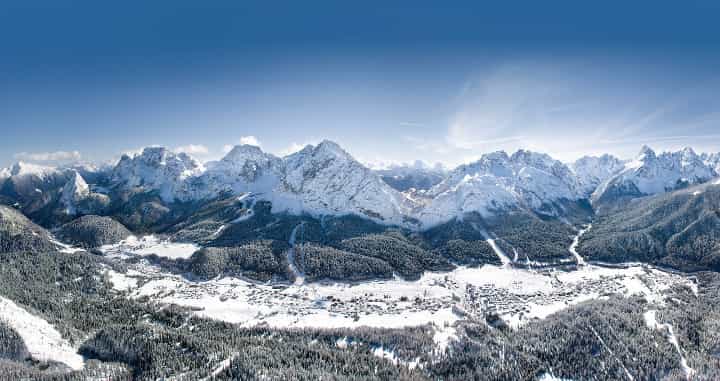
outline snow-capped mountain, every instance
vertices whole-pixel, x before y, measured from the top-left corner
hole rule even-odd
[[[57,168],[21,163],[0,173],[0,179],[7,179],[2,191],[5,196],[18,199],[23,207],[31,204],[34,211],[56,201],[64,213],[72,215],[105,210],[116,192],[156,191],[165,203],[211,200],[224,195],[250,194],[253,198],[270,201],[274,212],[309,213],[315,216],[353,214],[369,218],[381,223],[396,224],[412,228],[428,228],[471,212],[486,216],[521,209],[563,218],[563,202],[587,199],[591,194],[594,201],[654,194],[705,181],[718,176],[719,154],[698,155],[692,149],[658,154],[645,146],[635,160],[624,162],[612,156],[584,157],[568,166],[546,154],[520,150],[510,155],[502,151],[485,154],[475,162],[460,166],[449,172],[420,165],[390,168],[385,172],[370,169],[359,162],[334,142],[324,141],[316,146],[309,145],[296,153],[280,158],[251,145],[237,145],[221,159],[204,165],[185,153],[176,153],[163,147],[149,147],[132,157],[124,155],[112,170],[85,165],[79,168]],[[428,189],[407,188],[403,193],[391,185],[382,176],[414,176],[419,173],[432,173],[436,177]],[[86,173],[95,180],[89,182],[81,173]],[[93,189],[100,189],[105,194],[93,193]]]
[[[324,141],[316,146],[307,146],[302,150],[284,158],[285,175],[277,191],[276,197],[287,203],[289,209],[308,211],[318,214],[329,213],[333,214],[354,213],[390,223],[402,224],[404,216],[408,214],[410,206],[406,197],[385,183],[374,173],[355,159],[334,142]]]
[[[675,152],[664,152],[658,155],[651,148],[644,146],[636,158],[626,164],[624,169],[601,184],[592,195],[593,202],[606,201],[628,196],[633,197],[662,193],[686,186],[705,182],[718,175],[713,166],[704,162],[701,156],[697,154],[690,148]]]
[[[512,208],[527,208],[546,214],[555,214],[552,204],[560,200],[576,200],[583,197],[573,173],[565,164],[553,159],[549,155],[520,150],[510,156],[501,151],[483,155],[478,161],[458,167],[447,176],[443,181],[422,194],[428,199],[427,205],[418,212],[418,218],[427,226],[443,222],[449,218],[471,212],[477,212],[483,215],[489,215],[503,209]]]
[[[206,164],[207,169],[187,190],[193,194],[187,197],[194,198],[205,198],[212,197],[223,192],[240,193],[244,192],[261,193],[268,193],[275,189],[283,175],[283,163],[281,159],[264,152],[258,147],[250,145],[237,145],[220,160],[215,162],[210,162]]]
[[[170,202],[176,199],[185,199],[189,193],[187,189],[188,184],[187,179],[201,174],[205,168],[196,160],[185,153],[175,153],[163,147],[147,147],[139,154],[132,157],[124,154],[111,174],[111,181],[113,185],[126,189],[141,187],[145,189],[157,190],[165,201]]]
[[[585,156],[572,163],[570,167],[577,179],[578,184],[583,193],[588,196],[601,184],[611,177],[623,170],[625,166],[623,161],[611,155],[605,154],[601,156]]]
[[[52,167],[22,162],[17,162],[10,170],[2,189],[2,193],[24,200],[30,200],[40,198],[45,192],[59,188],[66,182],[68,177],[65,171]]]

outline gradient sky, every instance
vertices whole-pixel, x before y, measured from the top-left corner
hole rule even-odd
[[[691,146],[700,151],[720,151],[720,2],[607,1],[603,2],[555,1],[452,2],[406,1],[358,2],[324,1],[125,1],[121,2],[5,0],[0,7],[0,167],[16,161],[105,160],[150,144],[191,151],[204,161],[222,156],[225,145],[257,141],[266,151],[281,154],[325,138],[335,140],[362,161],[374,163],[409,162],[416,159],[453,165],[471,160],[485,152],[523,148],[547,152],[562,160],[606,152],[630,158],[646,143],[659,150]]]

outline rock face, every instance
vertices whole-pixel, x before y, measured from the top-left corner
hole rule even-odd
[[[109,196],[99,193],[91,192],[90,187],[78,171],[74,170],[70,170],[70,178],[64,186],[63,186],[59,201],[64,213],[70,216],[74,216],[78,214],[84,214],[103,213],[109,207],[110,201]]]
[[[32,222],[22,214],[13,208],[2,205],[0,205],[0,253],[23,251],[43,252],[50,251],[57,249],[57,245],[53,244],[49,234],[46,230]]]
[[[66,209],[66,213],[73,215],[77,213],[77,204],[81,202],[85,199],[90,196],[90,190],[88,185],[82,177],[77,171],[74,170],[70,178],[63,188],[60,201]]]
[[[665,152],[658,155],[649,147],[644,146],[636,158],[626,164],[624,169],[601,184],[592,195],[592,201],[599,205],[625,198],[631,198],[662,193],[685,187],[691,185],[703,183],[719,175],[712,166],[708,164],[690,148],[675,152]]]
[[[94,248],[109,244],[113,244],[125,239],[133,234],[120,223],[109,217],[104,217],[90,215],[84,216],[63,225],[57,232],[57,237],[65,242],[85,248]]]

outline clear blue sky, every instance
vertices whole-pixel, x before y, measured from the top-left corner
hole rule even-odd
[[[489,151],[522,147],[547,152],[567,161],[584,153],[608,152],[630,157],[645,143],[662,150],[689,145],[701,150],[720,151],[720,2],[611,1],[607,2],[551,1],[454,2],[404,1],[391,2],[287,1],[125,1],[121,2],[12,0],[0,2],[0,167],[21,159],[58,158],[48,153],[78,151],[84,160],[104,160],[149,144],[187,148],[204,160],[221,156],[224,146],[254,137],[266,151],[280,153],[326,138],[335,140],[363,161],[378,162],[423,160],[457,165]]]

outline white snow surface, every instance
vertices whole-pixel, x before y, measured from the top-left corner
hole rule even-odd
[[[153,235],[139,237],[131,236],[117,244],[105,245],[99,249],[106,255],[112,257],[116,256],[121,257],[127,254],[145,256],[154,254],[160,257],[164,257],[172,259],[188,258],[196,251],[200,249],[198,245],[190,243],[178,243],[161,239]]]
[[[570,379],[560,378],[555,376],[550,373],[544,373],[544,374],[540,376],[537,380],[538,381],[573,381]]]
[[[606,154],[601,156],[585,156],[577,160],[570,165],[571,169],[577,177],[578,185],[584,194],[589,195],[602,183],[624,169],[624,162],[617,158],[611,155]]]
[[[370,281],[361,283],[311,283],[284,285],[258,283],[231,277],[195,282],[177,275],[162,273],[158,268],[144,264],[136,264],[128,274],[109,273],[115,288],[129,292],[130,297],[148,297],[162,303],[173,303],[193,308],[198,315],[248,326],[263,324],[273,327],[352,328],[364,326],[394,328],[431,324],[436,328],[435,339],[439,347],[444,348],[453,340],[455,333],[454,323],[468,314],[481,318],[485,312],[495,312],[511,326],[517,328],[535,319],[542,319],[571,305],[612,293],[643,296],[652,303],[662,305],[665,293],[672,285],[683,284],[690,287],[692,282],[681,276],[642,266],[630,266],[626,268],[609,268],[593,265],[587,265],[569,272],[551,270],[540,272],[504,266],[485,265],[477,268],[461,267],[446,273],[425,273],[417,282],[398,279]]]
[[[12,301],[6,298],[0,297],[0,318],[5,322],[21,336],[28,350],[33,358],[42,361],[53,361],[62,363],[74,370],[81,370],[84,366],[84,359],[62,336],[54,327],[45,320],[32,314]]]

